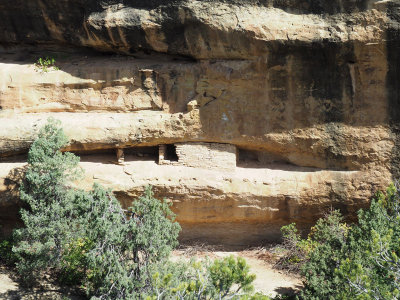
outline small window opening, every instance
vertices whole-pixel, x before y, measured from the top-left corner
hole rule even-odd
[[[166,147],[166,155],[165,159],[171,161],[175,161],[176,163],[179,159],[178,156],[176,152],[176,146],[172,144],[167,144]]]

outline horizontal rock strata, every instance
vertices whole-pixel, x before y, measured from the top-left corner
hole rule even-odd
[[[126,208],[131,202],[143,192],[145,186],[152,185],[156,196],[171,201],[178,220],[183,228],[181,239],[186,242],[190,241],[220,243],[228,245],[250,245],[262,241],[273,240],[279,237],[279,227],[286,223],[295,222],[304,227],[309,225],[315,214],[321,215],[334,206],[353,216],[358,207],[367,205],[370,195],[380,187],[373,174],[360,171],[326,171],[318,169],[275,164],[265,168],[239,167],[234,171],[230,172],[178,166],[158,165],[155,161],[133,156],[125,155],[125,165],[115,165],[115,156],[103,154],[82,156],[81,166],[85,171],[85,179],[77,183],[80,187],[89,189],[95,181],[113,189],[116,195]],[[24,163],[2,163],[2,191],[8,190],[15,186],[16,170],[23,170]],[[3,191],[0,198],[3,206],[7,205],[11,208],[16,204],[8,202]],[[0,214],[2,218],[7,217],[7,210],[3,209]]]
[[[18,179],[26,159],[26,154],[39,129],[50,116],[59,119],[72,143],[65,149],[81,155],[86,177],[81,184],[87,189],[95,180],[113,189],[124,205],[128,205],[150,183],[158,196],[170,199],[183,229],[181,240],[243,245],[254,244],[278,238],[280,226],[295,221],[305,228],[332,207],[340,208],[349,220],[354,220],[356,209],[367,206],[372,195],[400,176],[400,84],[400,5],[397,0],[327,1],[317,0],[303,1],[251,0],[163,1],[159,0],[135,1],[55,0],[9,1],[0,2],[0,223],[7,232],[17,220]],[[175,147],[181,156],[173,165],[159,165],[159,145]],[[55,58],[57,67],[46,71],[35,63],[45,57]],[[215,155],[208,148],[195,150],[194,145],[224,146]],[[182,152],[192,148],[194,153]]]

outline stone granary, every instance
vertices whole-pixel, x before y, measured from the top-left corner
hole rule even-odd
[[[159,145],[159,164],[168,164],[185,166],[198,168],[227,170],[233,171],[236,166],[236,146],[228,144],[212,143],[196,142],[194,143],[180,143],[168,145]]]

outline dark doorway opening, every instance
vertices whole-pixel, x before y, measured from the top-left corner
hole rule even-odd
[[[237,151],[237,156],[238,154],[237,160],[237,164],[239,165],[249,163],[254,164],[258,164],[259,162],[259,154],[257,151],[238,148]]]
[[[170,161],[174,161],[177,162],[179,160],[178,156],[176,152],[176,146],[172,144],[167,144],[166,147],[165,159]]]

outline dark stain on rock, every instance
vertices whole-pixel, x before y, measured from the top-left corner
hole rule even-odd
[[[279,43],[275,43],[270,49],[270,55],[268,59],[268,68],[270,71],[270,79],[279,95],[272,95],[272,99],[276,96],[282,97],[288,93],[286,83],[283,81],[291,79],[286,75],[286,78],[279,78],[280,75],[290,74],[292,81],[296,83],[292,88],[290,101],[297,101],[291,107],[296,107],[297,113],[308,117],[303,124],[297,124],[301,126],[309,126],[315,124],[316,120],[321,123],[338,122],[346,122],[347,118],[343,102],[344,95],[352,99],[353,95],[352,82],[348,66],[349,61],[354,62],[354,48],[351,43],[343,44],[327,42],[323,43],[302,44],[297,41],[296,44],[286,45]],[[280,87],[274,86],[279,83]],[[275,79],[279,79],[277,84]],[[304,103],[307,99],[308,103]]]
[[[375,1],[371,0],[355,0],[351,1],[347,0],[306,0],[265,0],[264,2],[274,7],[283,9],[289,12],[295,13],[299,13],[330,14],[334,14],[346,12],[346,13],[362,11],[368,9],[370,5]]]
[[[191,25],[184,22],[176,22],[181,19],[180,14],[181,13],[177,7],[170,4],[171,5],[166,5],[159,8],[161,16],[170,16],[167,18],[160,18],[156,21],[161,24],[163,33],[165,37],[165,41],[168,46],[168,53],[180,53],[188,51],[188,46],[185,40],[185,30]],[[183,10],[185,8],[180,8]]]

